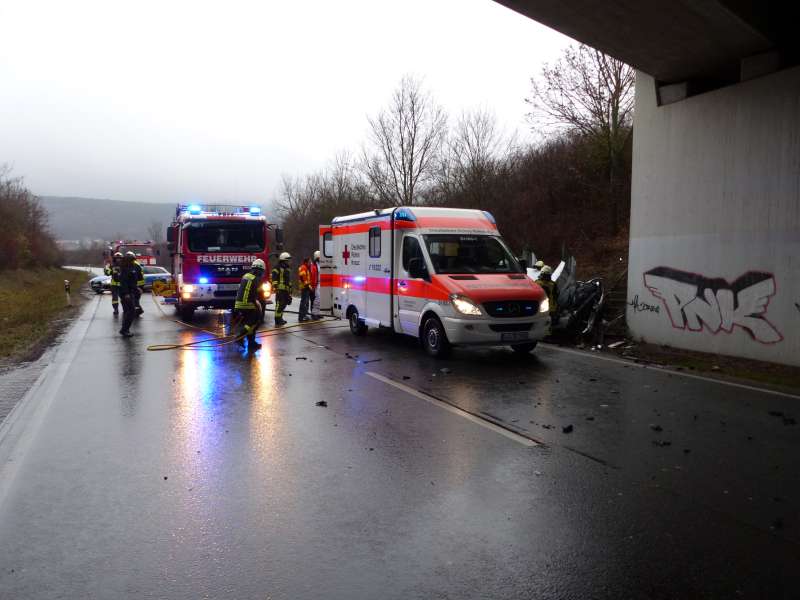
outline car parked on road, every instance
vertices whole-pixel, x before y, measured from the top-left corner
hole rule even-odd
[[[152,265],[143,265],[142,267],[144,274],[145,283],[144,287],[145,291],[150,291],[153,285],[156,281],[160,281],[166,284],[172,282],[172,274],[163,267]],[[111,277],[107,275],[101,275],[91,279],[89,283],[91,288],[95,293],[100,294],[106,291],[110,291],[110,287]]]

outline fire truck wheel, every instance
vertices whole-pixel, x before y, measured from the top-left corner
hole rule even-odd
[[[195,307],[191,306],[180,306],[178,309],[179,318],[183,321],[190,322],[192,319],[195,311]]]
[[[359,315],[357,309],[352,308],[350,312],[349,321],[350,328],[352,333],[357,336],[361,336],[365,335],[367,331],[367,327],[364,322],[360,320]]]
[[[450,354],[451,346],[448,340],[443,326],[437,317],[432,316],[427,318],[423,326],[422,344],[428,354],[436,358],[443,358]]]
[[[522,354],[527,354],[533,351],[537,347],[537,342],[531,342],[525,343],[511,345],[512,350],[517,353]]]

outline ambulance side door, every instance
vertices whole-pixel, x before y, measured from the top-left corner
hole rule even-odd
[[[386,223],[376,223],[368,230],[367,235],[366,280],[367,324],[373,326],[379,325],[388,327],[391,323],[391,246],[391,229],[386,227]]]
[[[320,276],[320,286],[318,292],[320,295],[320,310],[331,311],[333,303],[334,267],[334,247],[332,233],[332,229],[330,225],[319,225],[319,244],[320,258],[319,262]]]
[[[421,246],[422,242],[417,235],[405,232],[401,235],[397,235],[398,243],[396,254],[396,278],[395,299],[396,331],[418,337],[421,313],[426,303],[424,293],[429,276]],[[422,272],[415,273],[416,277],[412,277],[411,272],[414,265],[422,268]]]

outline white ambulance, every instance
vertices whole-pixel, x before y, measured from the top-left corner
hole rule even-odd
[[[348,319],[353,333],[362,336],[369,327],[384,327],[419,338],[428,353],[434,356],[445,356],[452,345],[508,345],[517,352],[530,352],[549,331],[548,305],[544,291],[526,276],[525,270],[504,242],[490,213],[478,210],[425,207],[398,207],[335,218],[330,225],[320,225],[321,309],[331,309],[334,316]]]

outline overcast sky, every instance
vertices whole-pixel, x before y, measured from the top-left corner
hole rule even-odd
[[[162,202],[198,200],[270,203],[277,195],[281,174],[299,175],[323,167],[338,150],[357,150],[366,136],[366,117],[384,105],[403,74],[417,75],[452,115],[479,105],[491,108],[504,126],[524,133],[529,77],[539,71],[541,63],[555,59],[571,40],[490,0],[394,0],[214,1],[140,0],[132,2],[70,0],[0,0],[0,163],[9,163],[35,193]]]

